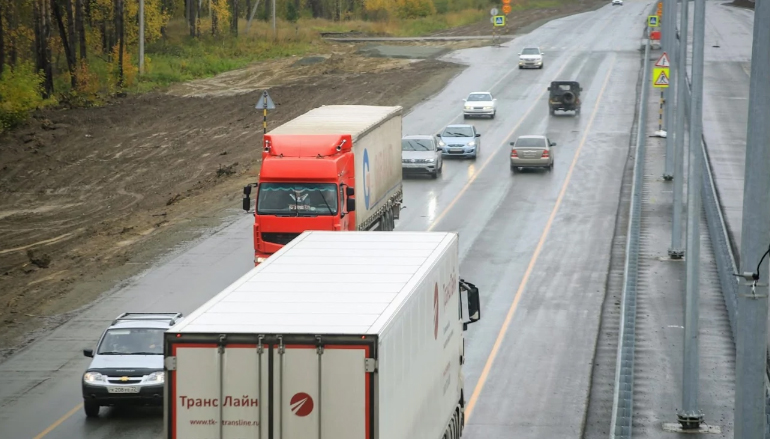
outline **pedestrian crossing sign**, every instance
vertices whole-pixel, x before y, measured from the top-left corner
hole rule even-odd
[[[656,15],[650,15],[652,16],[648,16],[648,27],[658,27],[658,18],[660,18]]]
[[[669,72],[669,68],[663,67],[658,68],[653,68],[653,86],[657,88],[669,88],[669,79],[670,77]]]
[[[498,16],[494,16],[494,25],[495,27],[504,26],[505,24],[505,16],[503,15],[496,15]]]

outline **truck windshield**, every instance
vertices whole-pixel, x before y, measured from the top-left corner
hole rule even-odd
[[[121,328],[119,329],[111,329],[107,331],[97,351],[98,355],[163,355],[163,337],[164,329],[146,328]]]
[[[337,185],[327,183],[264,183],[259,185],[259,192],[257,204],[257,212],[261,215],[302,216],[328,216],[337,214],[338,206]]]

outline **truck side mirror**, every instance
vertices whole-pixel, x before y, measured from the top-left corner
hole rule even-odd
[[[93,350],[91,349],[85,349],[84,348],[83,353],[85,357],[93,358]]]
[[[347,212],[354,212],[355,210],[355,202],[356,200],[351,198],[347,198],[346,203],[346,208]]]
[[[467,293],[468,316],[469,320],[463,323],[463,329],[467,330],[467,325],[480,320],[480,307],[481,309],[480,301],[479,290],[475,285],[461,279],[460,280],[460,290],[468,292]]]
[[[251,204],[250,196],[251,190],[251,185],[248,185],[243,188],[243,193],[242,206],[243,210],[247,212],[250,210]]]
[[[350,197],[355,195],[355,191],[353,187],[347,186],[346,187],[346,196],[349,197]]]
[[[551,91],[551,87],[549,86],[547,89],[547,91]]]

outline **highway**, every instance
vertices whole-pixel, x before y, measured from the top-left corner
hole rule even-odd
[[[499,101],[496,119],[472,120],[482,134],[478,160],[447,160],[439,180],[415,178],[404,182],[405,206],[397,230],[449,230],[460,232],[462,276],[481,287],[484,319],[469,328],[466,355],[467,439],[581,437],[588,408],[590,383],[623,175],[626,165],[635,110],[637,78],[640,67],[639,43],[650,2],[631,1],[620,7],[606,6],[596,11],[553,21],[500,47],[468,49],[450,54],[449,59],[470,65],[439,94],[415,108],[404,118],[404,134],[434,134],[449,123],[462,122],[461,104],[468,92],[490,90]],[[103,410],[100,419],[86,419],[81,406],[80,379],[90,360],[82,356],[82,348],[90,348],[112,318],[125,311],[177,311],[189,313],[252,267],[251,217],[233,208],[233,218],[209,236],[178,251],[149,271],[102,297],[96,304],[0,365],[0,438],[20,439],[125,438],[159,438],[162,432],[162,411],[154,409]],[[554,172],[524,172],[513,176],[508,166],[509,142],[522,134],[546,134],[556,142]],[[548,116],[546,86],[554,79],[577,79],[584,89],[582,116]],[[544,70],[517,70],[517,51],[525,45],[539,45],[546,54]]]

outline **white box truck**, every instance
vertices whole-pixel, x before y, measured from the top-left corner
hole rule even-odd
[[[165,333],[165,438],[173,439],[426,439],[459,438],[462,432],[464,403],[463,379],[464,329],[480,318],[479,292],[476,286],[459,278],[457,234],[438,232],[346,232],[308,231],[298,237]]]

